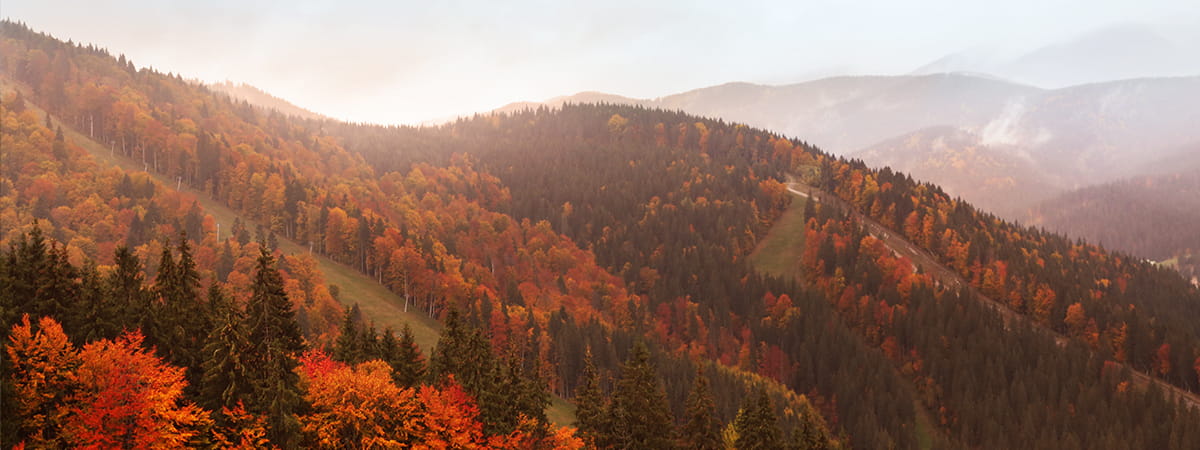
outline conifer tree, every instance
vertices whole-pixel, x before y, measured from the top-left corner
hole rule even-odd
[[[447,314],[444,328],[430,360],[429,374],[431,382],[436,384],[450,374],[454,374],[456,381],[464,387],[473,392],[491,378],[491,369],[494,364],[489,345],[476,330],[470,328],[462,319],[457,310],[451,309]]]
[[[251,296],[247,304],[245,324],[248,330],[249,348],[245,359],[252,374],[253,392],[249,403],[252,411],[267,415],[268,437],[274,444],[284,448],[294,447],[301,432],[296,413],[302,406],[303,400],[299,386],[299,376],[294,370],[298,365],[297,356],[303,349],[303,340],[299,326],[295,319],[292,304],[284,290],[282,278],[277,269],[274,257],[265,246],[260,246],[260,255],[257,260]]]
[[[673,422],[666,399],[666,395],[651,363],[649,351],[645,344],[639,341],[634,346],[629,358],[622,367],[622,374],[614,392],[610,412],[612,422],[611,431],[614,447],[621,448],[658,449],[674,447],[673,431]]]
[[[114,339],[121,333],[118,325],[120,321],[119,314],[113,299],[106,294],[98,272],[95,266],[89,262],[81,271],[80,309],[77,313],[80,317],[76,333],[78,342],[84,343],[102,339]]]
[[[236,306],[232,305],[222,291],[214,284],[209,288],[208,301],[211,315],[218,318],[206,338],[202,353],[205,357],[202,363],[202,376],[200,386],[200,404],[210,410],[219,411],[223,408],[233,409],[241,402],[248,402],[253,392],[253,374],[246,356],[250,346],[243,323],[244,315]]]
[[[177,262],[173,261],[169,245],[164,246],[159,274],[156,280],[156,289],[162,301],[156,316],[159,351],[171,363],[185,368],[190,391],[199,384],[201,373],[201,361],[200,352],[203,345],[203,338],[207,333],[206,314],[203,306],[199,299],[199,274],[191,254],[191,249],[185,232],[181,232],[178,248],[179,258]]]
[[[144,287],[144,276],[142,262],[125,246],[118,246],[115,251],[114,256],[115,269],[104,279],[104,288],[108,296],[114,303],[117,310],[118,321],[117,325],[118,331],[123,330],[131,331],[135,329],[141,328],[142,322],[151,315],[149,309],[149,298]]]
[[[348,307],[345,312],[339,335],[334,344],[333,350],[331,355],[333,359],[349,364],[355,364],[361,361],[363,356],[361,348],[359,344],[359,334],[351,313],[351,308]]]
[[[541,376],[541,365],[536,352],[529,355],[525,364],[516,364],[515,368],[520,371],[519,376],[521,382],[519,395],[520,403],[519,412],[524,415],[540,423],[548,422],[545,411],[552,401],[547,388],[547,383]],[[531,367],[527,371],[524,367]]]
[[[406,323],[402,330],[396,360],[391,362],[393,369],[393,378],[398,385],[404,387],[413,387],[420,383],[425,377],[426,370],[425,362],[420,349],[416,344],[410,325]]]
[[[503,374],[493,355],[490,342],[479,330],[471,327],[464,321],[456,310],[451,309],[448,313],[442,334],[430,360],[429,372],[430,382],[436,384],[442,382],[447,376],[453,374],[458,383],[475,397],[479,407],[479,420],[485,425],[484,432],[490,435],[508,433],[515,425],[514,418],[506,413],[505,403],[510,396],[517,395],[518,390],[505,391],[500,384]]]
[[[583,371],[576,390],[574,402],[577,408],[575,425],[581,438],[590,446],[599,447],[601,443],[608,441],[608,434],[604,398],[600,388],[600,381],[598,372],[593,362],[591,350],[589,346],[585,351]]]
[[[694,386],[687,399],[686,422],[681,432],[682,442],[682,447],[688,449],[723,449],[720,433],[720,424],[716,417],[716,406],[711,394],[707,378],[701,367],[697,372]]]
[[[27,235],[22,235],[8,253],[2,278],[5,285],[0,291],[0,325],[4,326],[4,334],[21,314],[27,313],[34,317],[52,316],[61,321],[70,322],[63,314],[75,311],[78,288],[76,270],[69,263],[64,249],[60,249],[56,243],[47,241],[36,220],[32,229]]]
[[[737,433],[736,447],[740,450],[778,449],[783,444],[778,423],[771,401],[765,389],[760,389],[756,392],[746,397],[743,406],[734,422]]]

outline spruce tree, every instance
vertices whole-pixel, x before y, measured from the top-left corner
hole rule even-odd
[[[406,323],[401,332],[397,359],[391,362],[393,369],[393,379],[399,386],[406,387],[416,386],[424,379],[426,371],[425,362],[420,349],[416,344],[410,325]]]
[[[103,283],[95,266],[89,262],[81,272],[80,306],[78,313],[81,316],[75,338],[80,344],[102,339],[114,339],[121,333],[118,325],[120,321],[119,314],[113,299],[106,294]]]
[[[343,321],[339,331],[339,335],[335,342],[331,355],[333,359],[349,364],[356,364],[362,360],[362,350],[359,344],[359,334],[351,313],[351,309],[348,307],[345,312]]]
[[[295,319],[292,304],[284,290],[282,277],[277,269],[274,257],[265,246],[260,246],[260,255],[256,264],[251,297],[248,302],[245,323],[248,330],[249,348],[245,360],[252,373],[253,391],[250,401],[251,411],[267,416],[268,437],[274,444],[286,449],[296,446],[300,433],[300,426],[296,414],[303,406],[303,398],[299,386],[299,376],[294,370],[298,365],[297,356],[303,349],[303,340],[299,326]]]
[[[0,313],[5,336],[20,316],[27,313],[32,317],[52,316],[67,326],[74,326],[70,317],[65,317],[66,313],[75,311],[78,289],[76,270],[68,263],[65,251],[52,241],[48,242],[35,220],[32,230],[26,235],[21,236],[15,246],[11,247],[5,265],[5,286],[0,295]]]
[[[708,380],[701,367],[697,372],[694,385],[687,399],[686,422],[681,432],[682,438],[682,447],[686,449],[719,449],[723,448],[720,432],[720,424],[716,417],[716,407],[710,391]]]
[[[209,288],[208,301],[211,316],[219,317],[206,337],[202,353],[205,357],[202,363],[202,376],[200,384],[200,404],[210,410],[219,411],[223,408],[233,408],[240,402],[249,403],[254,390],[253,372],[248,359],[249,343],[244,326],[244,317],[241,311],[229,301],[220,289],[214,284]]]
[[[614,447],[621,448],[653,449],[674,448],[673,429],[673,421],[663,388],[650,361],[649,350],[641,340],[634,345],[630,356],[622,368],[622,374],[614,392],[610,412],[612,422],[611,429]]]
[[[519,394],[519,412],[524,415],[540,423],[547,423],[548,421],[545,411],[551,402],[551,397],[547,387],[547,382],[541,376],[541,364],[536,352],[530,354],[524,363],[515,367],[520,370],[521,388]]]
[[[104,287],[109,298],[115,303],[114,307],[117,311],[117,324],[118,332],[126,330],[131,331],[141,327],[143,319],[151,315],[149,310],[150,306],[149,297],[144,287],[144,276],[142,262],[125,246],[118,246],[115,251],[114,256],[115,269],[104,279]]]
[[[191,254],[191,249],[185,232],[181,232],[177,249],[179,254],[178,262],[173,262],[169,246],[164,246],[160,270],[156,282],[156,288],[162,300],[160,311],[156,318],[160,352],[173,364],[185,368],[190,390],[199,384],[201,372],[201,349],[204,344],[203,339],[207,333],[206,312],[199,298],[199,274]]]
[[[772,403],[765,389],[760,388],[756,393],[747,396],[743,406],[734,422],[737,433],[736,447],[740,450],[776,449],[781,448],[782,442],[781,433]]]
[[[593,363],[591,350],[589,346],[585,351],[583,372],[576,388],[574,402],[576,406],[576,420],[574,424],[580,436],[589,446],[600,448],[600,444],[609,441],[609,434],[607,429],[606,410],[603,393],[601,392],[599,374]]]
[[[476,398],[479,408],[479,419],[484,425],[484,433],[491,435],[511,431],[509,425],[513,418],[507,415],[504,403],[508,394],[500,391],[499,382],[502,378],[502,373],[492,352],[489,340],[483,333],[464,322],[456,310],[451,309],[448,313],[442,334],[430,359],[429,376],[432,384],[442,383],[449,375],[453,375],[457,383]]]

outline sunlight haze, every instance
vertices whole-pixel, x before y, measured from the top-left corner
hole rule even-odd
[[[966,51],[989,55],[1014,56],[1114,24],[1143,23],[1181,31],[1172,39],[1197,39],[1186,31],[1198,16],[1194,1],[1058,1],[968,2],[941,0],[918,2],[866,1],[736,2],[524,2],[218,1],[209,2],[5,0],[0,14],[63,39],[93,43],[127,55],[140,67],[151,66],[208,82],[245,82],[305,108],[340,119],[379,123],[416,123],[496,108],[511,102],[543,99],[587,90],[641,98],[651,98],[732,81],[785,84],[831,75],[858,74],[905,74],[949,54]]]

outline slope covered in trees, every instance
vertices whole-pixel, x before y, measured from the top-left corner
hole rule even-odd
[[[1200,252],[1200,167],[1179,173],[1140,177],[1081,189],[1058,196],[1039,205],[1028,213],[1028,223],[1104,245],[1109,248],[1126,252],[1134,256],[1159,261],[1178,258],[1179,268],[1188,278],[1198,275],[1196,263],[1188,264],[1188,255]]]
[[[474,170],[470,157],[452,157],[380,175],[306,123],[251,109],[171,76],[134,68],[133,64],[94,48],[66,44],[6,22],[0,49],[20,103],[22,95],[122,156],[141,159],[146,169],[198,188],[259,224],[235,224],[231,237],[201,247],[218,249],[211,273],[192,277],[207,285],[224,285],[244,312],[214,316],[211,331],[220,331],[224,343],[210,349],[225,359],[205,363],[231,387],[221,398],[237,398],[237,374],[227,363],[237,360],[239,342],[258,342],[267,336],[244,336],[232,324],[253,319],[252,310],[290,311],[300,326],[312,318],[302,307],[286,308],[278,300],[287,296],[301,306],[323,291],[334,297],[337,292],[302,280],[260,290],[258,276],[226,267],[225,248],[264,251],[273,233],[309,244],[312,249],[361,270],[403,295],[406,306],[438,318],[459,307],[472,325],[480,328],[499,369],[482,368],[484,380],[513,376],[542,382],[560,392],[565,382],[556,378],[560,362],[544,329],[589,329],[602,339],[609,356],[623,351],[638,333],[624,331],[644,309],[642,296],[628,293],[623,283],[594,264],[592,255],[553,231],[547,222],[519,221],[494,210],[507,208],[508,193],[492,176]],[[257,390],[244,382],[252,400],[248,416],[234,409],[229,422],[264,421],[271,442],[286,444],[321,434],[290,417],[313,401],[290,389]],[[90,238],[96,230],[77,231],[64,224],[76,216],[68,209],[51,218],[42,209],[77,204],[76,194],[53,198],[57,191],[28,189],[37,178],[22,171],[8,174],[6,194],[26,196],[10,203],[14,227],[5,229],[8,242],[15,242],[35,216],[52,221],[54,235],[70,231]],[[775,390],[786,424],[822,423],[804,398]],[[290,380],[298,347],[292,337],[285,344],[267,345],[266,349],[286,349],[287,356],[267,356],[268,363],[251,371],[271,371],[273,380]],[[150,245],[173,231],[154,222],[146,234],[101,235],[103,242]],[[771,384],[732,372],[722,372],[730,387],[723,405],[736,404],[749,383]],[[492,410],[489,398],[507,396],[484,383],[469,387],[485,414]],[[107,257],[103,251],[79,250],[76,262],[84,266]],[[133,228],[147,217],[137,209],[117,223]],[[497,437],[495,417],[482,417],[484,434]],[[5,305],[7,313],[38,312],[24,304]],[[260,243],[251,243],[247,227],[260,227]],[[39,135],[30,129],[11,137],[32,141]],[[382,339],[368,338],[369,347],[381,347],[391,335],[385,332]],[[692,361],[659,354],[665,361],[688,366]],[[334,309],[325,322],[335,329],[340,309]],[[64,277],[85,286],[87,282],[64,268]],[[27,146],[42,151],[58,151],[35,141]],[[505,366],[514,363],[533,367],[517,372]],[[139,191],[149,202],[160,198],[151,191]],[[58,308],[47,313],[61,316],[72,308]],[[215,230],[204,229],[205,239],[215,239]],[[387,351],[366,353],[387,360]],[[529,431],[545,422],[535,417]],[[21,169],[45,169],[22,162]],[[823,436],[825,425],[812,425]],[[307,346],[320,343],[310,335]],[[86,177],[65,170],[73,179]]]
[[[908,177],[829,157],[806,144],[747,127],[660,110],[607,105],[583,105],[474,118],[431,129],[365,126],[271,114],[90,48],[64,43],[5,22],[0,57],[22,96],[148,169],[199,189],[252,220],[221,241],[206,227],[194,248],[214,252],[213,270],[197,276],[161,275],[187,273],[176,227],[162,224],[188,214],[161,210],[142,239],[127,231],[149,215],[150,205],[173,197],[168,185],[148,189],[114,171],[108,185],[143,193],[109,236],[72,222],[83,194],[44,188],[43,179],[88,179],[89,173],[38,162],[60,158],[30,157],[4,178],[7,242],[20,242],[34,216],[47,222],[58,241],[85,238],[138,248],[170,236],[176,245],[138,250],[142,258],[164,255],[147,276],[130,256],[124,270],[127,292],[153,291],[162,300],[205,286],[219,286],[201,305],[226,305],[211,321],[199,368],[187,341],[159,356],[193,374],[183,398],[205,408],[218,427],[238,427],[241,438],[305,444],[415,442],[436,437],[461,445],[521,446],[534,440],[572,445],[570,433],[548,427],[540,413],[548,391],[577,401],[579,437],[599,446],[711,446],[713,435],[732,445],[852,446],[866,448],[1051,446],[1181,447],[1194,445],[1196,416],[1138,388],[1104,360],[1122,361],[1187,389],[1195,389],[1196,329],[1186,321],[1196,292],[1172,274],[1098,248],[1003,223]],[[1021,327],[1010,329],[961,294],[943,289],[830,210],[808,205],[802,280],[766,278],[749,267],[748,257],[789,203],[784,178],[793,173],[819,185],[934,253],[987,294],[1080,341],[1064,348]],[[270,234],[296,240],[377,280],[406,299],[403,307],[447,321],[437,347],[418,357],[405,334],[380,333],[351,309],[334,308],[314,335],[305,304],[326,294],[285,255],[282,275],[273,269]],[[9,324],[25,313],[54,316],[76,333],[64,288],[86,290],[88,261],[105,261],[107,251],[48,251],[55,271],[22,272],[23,263],[4,267],[46,301],[3,304]],[[45,156],[59,151],[37,115],[5,110],[5,136]],[[225,247],[241,252],[227,274],[220,270]],[[414,408],[429,418],[396,424]],[[248,229],[260,226],[263,244],[251,242]],[[917,428],[924,415],[933,416],[932,430]],[[185,334],[166,326],[163,342]],[[140,326],[148,340],[158,327]],[[8,258],[25,258],[19,244]]]
[[[599,260],[656,301],[676,296],[698,312],[693,319],[676,307],[658,307],[658,327],[668,335],[720,329],[728,316],[736,323],[741,314],[785,313],[790,305],[799,304],[809,318],[820,313],[819,294],[790,295],[782,308],[774,297],[745,303],[749,274],[737,267],[751,246],[737,246],[733,230],[758,237],[765,228],[755,228],[756,214],[724,215],[714,206],[773,205],[767,192],[783,192],[768,180],[790,170],[802,174],[934,252],[986,293],[1016,305],[1014,309],[1086,343],[1086,347],[1060,349],[1035,333],[987,328],[1000,322],[959,295],[937,288],[930,278],[912,275],[912,265],[875,245],[869,252],[861,231],[851,232],[852,226],[804,239],[810,256],[832,280],[809,279],[835,306],[841,322],[858,331],[865,342],[880,349],[955,438],[971,446],[1000,441],[1012,445],[1048,445],[1061,428],[1072,429],[1080,445],[1191,439],[1177,429],[1149,429],[1123,418],[1094,415],[1092,424],[1067,422],[1075,406],[1048,413],[1054,420],[1040,419],[1045,406],[1099,401],[1080,392],[1105,392],[1103,402],[1129,402],[1117,393],[1127,378],[1101,376],[1105,358],[1125,362],[1184,387],[1195,385],[1193,324],[1181,322],[1195,294],[1175,276],[1119,255],[1006,224],[905,176],[839,160],[769,134],[709,121],[672,123],[673,113],[621,107],[565,106],[561,112],[537,111],[458,122],[442,130],[373,129],[344,131],[349,148],[363,152],[377,167],[402,166],[412,153],[387,151],[388,133],[399,148],[441,131],[459,148],[469,148],[511,187],[515,214],[547,218],[580,241],[590,243]],[[1125,408],[1173,416],[1186,423],[1196,419],[1151,396]],[[756,365],[771,361],[770,341],[754,344],[749,352]],[[1041,365],[1024,374],[1030,362],[1064,353],[1070,366]],[[1004,376],[971,386],[966,380],[1005,365]],[[781,367],[805,367],[792,361],[805,351],[786,347]],[[1084,435],[1115,423],[1122,423],[1101,442]],[[1062,397],[1059,375],[1073,373],[1067,383],[1083,390]],[[1029,388],[1011,385],[1018,378],[1042,390],[1022,404],[1012,396],[1030,397]],[[758,194],[751,187],[752,177],[736,173],[763,175]],[[898,407],[900,395],[886,401],[913,417],[911,406]],[[730,364],[717,345],[707,355]],[[639,228],[624,228],[620,218],[636,218]],[[871,418],[840,416],[847,426]],[[940,342],[963,342],[949,349],[931,347]],[[755,340],[765,332],[731,334]],[[726,228],[704,229],[712,218]],[[1017,428],[1028,431],[1017,436],[1003,431]],[[859,429],[852,439],[871,435]]]

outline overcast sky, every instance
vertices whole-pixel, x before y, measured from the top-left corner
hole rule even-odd
[[[783,84],[834,74],[902,74],[954,51],[984,48],[1015,55],[1098,28],[1121,23],[1185,24],[1200,18],[1196,0],[1161,1],[1151,0],[949,0],[905,1],[886,0],[753,2],[744,0],[704,1],[605,0],[601,1],[378,1],[120,0],[104,1],[2,0],[0,15],[63,39],[92,43],[129,56],[136,64],[207,81],[246,82],[306,108],[340,119],[381,123],[411,123],[489,109],[519,100],[535,100],[592,90],[646,99],[731,81]]]

